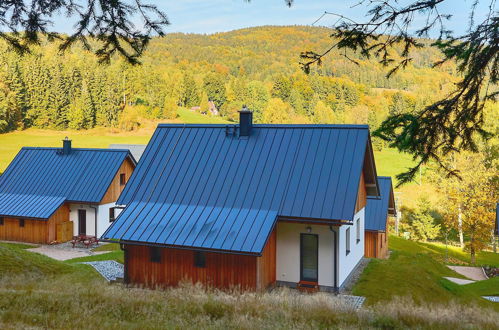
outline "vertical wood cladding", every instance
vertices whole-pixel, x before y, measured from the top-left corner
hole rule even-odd
[[[121,184],[120,179],[120,174],[125,174],[125,183],[129,180],[135,167],[133,163],[127,158],[126,158],[124,162],[121,164],[120,168],[113,179],[106,193],[101,201],[101,204],[105,204],[112,203],[116,201],[126,185]]]
[[[146,246],[126,245],[125,267],[126,271],[125,277],[128,283],[143,285],[150,287],[163,286],[177,286],[181,281],[199,282],[211,287],[224,288],[239,287],[243,289],[263,289],[275,282],[275,230],[271,235],[261,257],[225,253],[205,252],[205,267],[195,267],[194,258],[195,251],[170,248],[161,248],[161,259],[159,263],[151,261],[151,248]]]
[[[56,225],[65,222],[69,221],[69,208],[65,203],[47,220],[34,220],[25,218],[24,223],[25,223],[24,227],[19,227],[19,218],[12,218],[4,217],[4,225],[0,225],[0,240],[4,240],[24,242],[40,244],[48,244],[56,240]]]
[[[365,231],[365,257],[372,258],[386,258],[388,254],[388,235],[384,232],[377,232]]]
[[[355,209],[355,213],[356,213],[366,206],[367,202],[367,194],[364,177],[364,174],[362,173],[360,180],[358,192]]]

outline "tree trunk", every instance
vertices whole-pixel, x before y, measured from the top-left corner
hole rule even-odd
[[[461,207],[459,207],[458,220],[458,228],[459,234],[460,246],[462,250],[464,247],[464,237],[462,227],[462,218]]]

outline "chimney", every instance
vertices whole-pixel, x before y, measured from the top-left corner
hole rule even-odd
[[[253,124],[252,121],[252,111],[250,111],[244,104],[243,107],[239,112],[240,116],[240,132],[239,136],[250,136]]]
[[[63,155],[67,155],[71,153],[71,140],[69,140],[67,135],[63,141],[63,149],[62,151]]]

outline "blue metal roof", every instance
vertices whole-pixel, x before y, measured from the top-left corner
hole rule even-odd
[[[365,219],[365,230],[370,231],[386,231],[386,223],[388,214],[396,215],[393,190],[391,177],[383,177],[379,176],[378,181],[380,188],[380,198],[375,198],[369,197],[367,201]]]
[[[21,217],[32,218],[47,219],[65,202],[65,197],[51,196],[26,195],[16,194],[10,194],[0,193],[0,216],[9,217]]]
[[[128,150],[108,149],[87,149],[73,148],[69,154],[62,154],[60,148],[41,148],[23,147],[0,178],[0,194],[7,196],[4,202],[0,200],[0,208],[9,213],[15,213],[18,207],[15,203],[11,204],[7,202],[13,200],[14,196],[30,196],[30,203],[41,202],[45,198],[52,197],[63,198],[67,201],[94,203],[100,202],[124,160],[129,157],[131,161],[136,163]],[[17,216],[30,217],[30,211]],[[40,214],[47,215],[50,211],[39,210]]]
[[[181,247],[234,251],[244,253],[261,253],[266,241],[274,226],[278,216],[282,217],[352,221],[365,155],[372,158],[372,153],[367,126],[331,125],[253,125],[252,136],[244,138],[230,133],[233,127],[218,125],[159,125],[130,180],[117,203],[128,206],[102,237],[108,239],[118,239],[140,243],[150,243]],[[372,181],[376,185],[375,174]]]

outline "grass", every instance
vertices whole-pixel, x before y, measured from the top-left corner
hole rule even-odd
[[[376,163],[377,174],[381,176],[390,176],[394,179],[396,184],[396,180],[395,176],[400,173],[415,165],[411,155],[398,152],[396,149],[390,148],[385,148],[381,151],[374,151],[374,156]]]
[[[443,304],[455,302],[462,304],[475,304],[479,306],[494,308],[499,311],[499,304],[484,300],[481,296],[499,294],[499,278],[491,279],[470,285],[460,286],[443,278],[448,276],[460,278],[464,277],[447,268],[441,261],[443,251],[439,248],[435,249],[434,245],[418,243],[400,238],[391,236],[389,240],[389,245],[392,252],[390,258],[385,260],[372,259],[353,290],[353,294],[365,296],[367,304],[374,304],[391,301],[396,298],[410,296],[416,304]]]
[[[90,267],[72,262],[60,262],[25,250],[25,245],[1,243],[0,251],[0,328],[66,328],[96,326],[109,329],[204,328],[212,329],[239,328],[247,329],[302,328],[368,328],[391,329],[417,328],[422,329],[467,329],[471,328],[492,329],[496,327],[499,314],[486,306],[474,303],[458,304],[454,301],[419,304],[408,298],[395,297],[391,300],[371,304],[366,308],[356,311],[330,294],[321,293],[312,295],[304,295],[292,290],[284,289],[271,292],[241,292],[237,290],[225,292],[204,288],[198,285],[187,285],[165,290],[147,290],[107,284]],[[415,246],[397,239],[393,239],[394,245],[403,254],[416,248],[416,253],[424,251],[425,247]],[[17,258],[21,266],[14,268],[9,265],[13,258]],[[424,266],[434,267],[431,261]],[[44,264],[44,272],[38,271]]]
[[[120,245],[116,243],[111,243],[107,244],[104,244],[92,249],[92,251],[96,252],[109,251],[116,251],[120,250]]]
[[[89,256],[87,257],[83,257],[66,260],[65,262],[68,263],[72,264],[82,262],[99,261],[110,260],[114,260],[123,264],[124,262],[124,255],[123,251],[119,250],[118,251],[114,251],[107,253]]]
[[[458,247],[448,245],[448,255],[450,260],[449,264],[470,264],[470,254],[464,251]],[[495,253],[486,251],[482,251],[476,255],[476,265],[480,266],[491,265],[489,266],[499,267],[499,253]],[[434,252],[441,255],[445,258],[446,249],[445,244],[441,243],[420,243],[421,245]]]
[[[226,124],[230,123],[230,122],[220,117],[209,116],[203,115],[193,111],[183,108],[179,108],[178,112],[178,116],[177,120],[183,123],[200,124],[204,124],[208,123],[213,124]]]

